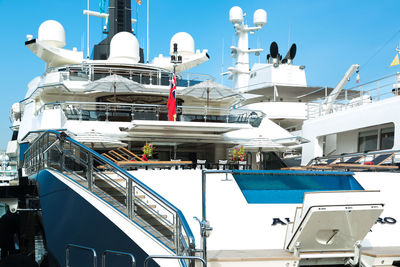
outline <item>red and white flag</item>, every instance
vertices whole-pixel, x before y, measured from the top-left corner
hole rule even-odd
[[[170,92],[167,104],[168,112],[168,117],[169,121],[176,121],[176,99],[175,95],[176,89],[176,76],[174,73],[173,77]]]

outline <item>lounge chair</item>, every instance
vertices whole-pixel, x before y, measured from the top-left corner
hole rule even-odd
[[[356,169],[358,169],[377,170],[382,169],[397,169],[400,167],[396,166],[391,166],[383,165],[386,161],[394,157],[394,153],[389,153],[385,154],[382,154],[376,157],[371,161],[370,161],[368,165],[364,164],[351,164],[346,161],[345,163],[337,164],[333,167],[337,168]],[[358,162],[362,159],[360,159],[356,162]]]

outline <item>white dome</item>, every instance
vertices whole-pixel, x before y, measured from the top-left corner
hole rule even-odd
[[[185,32],[179,32],[174,35],[171,39],[170,44],[170,55],[174,54],[173,53],[174,44],[175,42],[178,46],[178,54],[184,57],[185,56],[189,56],[194,54],[195,53],[194,44],[194,40],[191,35]]]
[[[241,8],[237,6],[235,6],[231,8],[229,12],[229,21],[234,24],[239,23],[241,23],[243,20],[243,12]]]
[[[38,40],[46,43],[52,46],[59,48],[64,47],[66,43],[65,38],[65,31],[62,25],[58,22],[54,20],[47,20],[40,25],[38,32]]]
[[[267,21],[267,15],[266,11],[262,9],[259,9],[254,12],[254,14],[253,21],[254,25],[258,26],[262,26],[266,25]]]
[[[139,44],[137,39],[132,33],[128,32],[118,32],[112,39],[110,45],[110,54],[108,60],[112,62],[119,63],[126,63],[131,64],[138,63],[140,59],[139,50]]]

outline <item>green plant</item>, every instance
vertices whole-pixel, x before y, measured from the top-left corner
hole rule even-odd
[[[232,160],[236,162],[239,161],[244,161],[245,157],[245,149],[243,145],[239,145],[241,146],[236,146],[234,147]]]
[[[146,157],[151,157],[153,153],[154,149],[154,147],[152,143],[147,143],[146,141],[146,143],[143,147],[142,149],[143,153]]]

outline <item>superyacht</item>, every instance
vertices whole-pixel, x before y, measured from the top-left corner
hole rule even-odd
[[[244,13],[240,7],[233,7],[229,13],[229,20],[234,26],[239,43],[230,49],[238,62],[225,73],[233,80],[233,89],[220,85],[211,76],[188,74],[188,70],[209,60],[208,50],[196,50],[194,40],[188,33],[179,32],[170,39],[170,56],[161,55],[145,63],[143,50],[132,30],[131,0],[110,0],[108,14],[86,10],[85,14],[106,18],[108,36],[94,47],[92,58],[84,58],[82,51],[65,49],[65,29],[59,22],[51,20],[41,23],[36,38],[29,34],[24,45],[46,63],[46,72],[30,81],[25,98],[12,106],[13,140],[8,143],[7,155],[18,164],[19,185],[1,193],[0,200],[8,217],[30,218],[32,223],[23,223],[11,238],[12,247],[2,247],[1,262],[16,256],[32,257],[43,266],[272,266],[314,266],[321,265],[384,266],[399,265],[400,253],[397,194],[398,177],[395,152],[386,158],[378,172],[371,172],[372,164],[361,164],[365,169],[337,164],[338,169],[328,166],[328,154],[312,147],[313,155],[303,158],[313,162],[296,170],[280,170],[289,166],[280,158],[283,153],[303,147],[303,152],[316,144],[331,148],[322,136],[334,133],[320,133],[307,127],[339,112],[338,100],[344,84],[322,90],[307,85],[304,67],[293,65],[297,45],[293,44],[285,58],[281,57],[276,42],[271,44],[266,63],[258,63],[249,69],[249,53],[262,53],[263,49],[248,49],[248,35],[267,25],[267,12],[259,8],[253,15],[253,27],[244,24]],[[306,107],[321,105],[321,116],[312,120],[306,116]],[[370,162],[380,156],[371,152],[356,162]],[[344,151],[335,161],[347,161],[355,151]],[[390,135],[387,124],[378,132]],[[345,76],[345,80],[357,69],[355,64]],[[300,130],[290,125],[305,121]],[[329,101],[323,103],[319,98],[325,94]],[[356,108],[360,108],[359,104],[344,99]],[[340,134],[336,134],[336,144],[341,144]],[[299,88],[303,100],[298,102]],[[290,111],[282,118],[283,110]],[[389,146],[387,137],[383,147]]]

